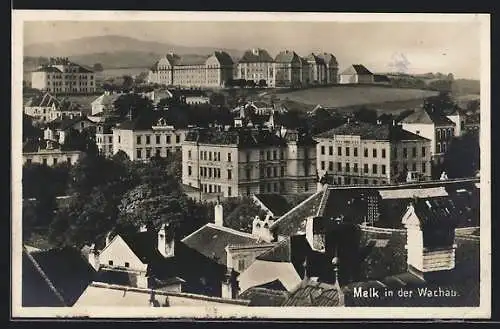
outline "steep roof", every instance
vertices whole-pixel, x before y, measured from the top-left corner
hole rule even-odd
[[[433,198],[418,198],[412,202],[416,214],[423,225],[436,223],[445,222],[455,225],[457,224],[459,217],[462,217],[462,212],[460,207],[455,204],[454,200],[447,197],[437,197]]]
[[[272,249],[271,249],[263,253],[256,257],[257,260],[273,262],[291,262],[291,241],[289,237],[277,243]]]
[[[33,251],[29,252],[23,248],[23,259],[22,282],[23,292],[22,303],[24,307],[35,306],[72,306],[91,282],[95,275],[95,271],[83,257],[79,250],[69,247],[54,249]]]
[[[29,99],[25,106],[49,107],[52,107],[54,104],[57,108],[60,104],[60,101],[55,97],[48,92],[46,92],[46,93],[38,95]]]
[[[313,53],[312,53],[307,56],[307,60],[310,62],[312,62],[318,65],[326,65],[326,64],[323,58]]]
[[[123,95],[124,94],[118,93],[103,93],[103,94],[96,98],[91,104],[94,105],[101,105],[106,106],[113,105],[113,104],[119,97]]]
[[[399,126],[395,126],[386,124],[374,124],[363,122],[350,122],[330,130],[319,134],[315,137],[322,138],[332,138],[337,135],[349,135],[360,136],[361,139],[372,140],[402,141],[407,140],[428,140],[428,139],[419,135],[410,132],[403,129]]]
[[[280,216],[284,214],[293,207],[291,205],[283,195],[279,194],[256,194],[255,197],[268,209],[272,212],[274,216]]]
[[[237,298],[245,300],[250,300],[249,306],[281,306],[288,296],[288,292],[286,290],[277,290],[260,287],[252,287],[241,293]]]
[[[116,125],[116,129],[131,130],[151,130],[153,125],[157,123],[160,118],[164,118],[168,123],[170,115],[169,115],[168,111],[160,110],[155,111],[146,111],[141,113],[136,117],[132,119],[133,120],[128,119]]]
[[[425,124],[448,125],[455,125],[455,123],[448,118],[443,114],[439,113],[439,112],[432,109],[428,109],[420,108],[402,120],[403,123],[416,123]]]
[[[42,66],[33,71],[34,72],[38,72],[55,73],[62,73],[62,71],[56,67],[52,66]]]
[[[350,75],[354,74],[361,75],[373,75],[373,73],[367,69],[364,65],[358,64],[353,64],[341,73],[341,75]]]
[[[232,66],[234,63],[233,59],[231,57],[227,52],[221,51],[215,51],[213,55],[217,58],[221,65],[226,66]]]
[[[317,56],[321,58],[322,58],[326,65],[331,66],[338,66],[338,63],[336,58],[333,54],[324,52],[326,53],[318,54]]]
[[[225,248],[229,245],[243,245],[260,244],[259,238],[249,234],[225,227],[223,227],[210,223],[208,223],[182,240],[187,246],[199,252],[209,258],[213,259],[218,263],[225,266],[227,265],[227,257]]]
[[[275,134],[267,130],[234,129],[227,131],[221,131],[213,129],[198,129],[198,130],[187,132],[185,140],[188,141],[195,142],[196,141],[203,144],[213,144],[236,145],[244,147],[257,147],[263,145],[286,146],[286,141]]]
[[[278,53],[275,58],[275,62],[278,63],[291,63],[295,61],[297,61],[301,63],[301,58],[295,51],[285,50]]]
[[[307,307],[305,306],[321,307],[344,306],[343,299],[343,293],[339,286],[328,284],[310,279],[307,279],[302,281],[296,289],[290,293],[289,297],[285,300],[281,306],[296,306]]]
[[[264,62],[271,63],[275,61],[273,59],[265,49],[257,48],[259,49],[253,49],[245,51],[245,52],[241,58],[240,57],[239,63],[257,63]]]

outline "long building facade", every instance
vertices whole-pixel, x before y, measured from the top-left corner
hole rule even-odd
[[[148,75],[148,82],[174,86],[189,87],[223,87],[227,81],[233,78],[233,70],[234,64],[232,58],[225,52],[216,51],[209,56],[182,56],[172,53],[167,54],[160,58],[151,68]]]
[[[407,131],[398,126],[372,124],[360,122],[350,122],[331,130],[320,134],[314,138],[318,141],[317,148],[317,165],[320,176],[328,175],[333,178],[333,184],[344,185],[368,184],[379,185],[391,184],[406,181],[408,176],[413,180],[423,181],[431,179],[431,140]]]
[[[43,91],[47,91],[56,94],[68,93],[69,94],[90,94],[96,92],[95,73],[91,70],[81,65],[69,61],[68,58],[50,58],[48,64],[40,67],[31,73],[32,87]]]
[[[202,193],[217,193],[224,197],[233,197],[267,193],[313,193],[316,189],[316,152],[315,141],[309,136],[303,135],[293,130],[276,132],[268,130],[262,130],[242,128],[237,128],[226,131],[211,129],[195,130],[188,133],[182,147],[182,157],[183,161],[182,176],[183,184],[200,189]]]

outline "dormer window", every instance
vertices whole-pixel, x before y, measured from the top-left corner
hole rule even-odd
[[[159,127],[160,126],[164,126],[166,125],[166,121],[163,117],[159,119],[157,123]]]

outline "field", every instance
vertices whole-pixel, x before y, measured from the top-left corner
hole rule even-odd
[[[143,72],[147,72],[149,68],[139,67],[137,68],[125,68],[107,69],[103,70],[105,71],[100,72],[101,78],[105,79],[113,77],[120,77],[124,75],[134,76],[138,75]]]
[[[320,104],[325,107],[342,108],[365,105],[371,105],[376,104],[380,106],[389,105],[395,103],[394,110],[398,110],[403,105],[409,101],[418,104],[424,98],[431,96],[437,95],[437,92],[425,90],[396,88],[377,86],[335,86],[328,87],[298,90],[282,93],[278,93],[277,97],[283,100],[287,99],[295,102],[312,105]]]

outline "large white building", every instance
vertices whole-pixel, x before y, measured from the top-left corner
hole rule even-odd
[[[427,109],[421,108],[416,111],[401,121],[403,129],[424,137],[431,141],[431,155],[434,163],[443,163],[444,157],[455,134],[456,124],[446,116],[432,109]]]
[[[81,65],[71,62],[66,58],[50,58],[48,65],[43,65],[31,73],[32,88],[50,92],[56,94],[66,93],[69,94],[87,94],[96,92],[95,74],[92,70]]]
[[[119,124],[112,128],[113,155],[121,150],[127,154],[131,161],[147,161],[154,156],[166,157],[173,153],[181,150],[181,146],[186,135],[186,131],[182,129],[177,129],[172,125],[167,123],[166,119],[162,115],[162,111],[155,111],[150,115],[142,115],[132,120],[128,120]]]
[[[227,81],[233,78],[233,70],[234,64],[232,58],[225,52],[221,51],[217,51],[208,56],[182,56],[172,53],[167,54],[162,57],[150,68],[147,82],[173,86],[192,87],[210,87],[215,88],[224,86]]]
[[[274,60],[265,49],[255,48],[246,51],[240,59],[239,59],[234,77],[236,79],[252,80],[257,84],[262,80],[264,80],[268,87],[274,87],[276,82],[276,73]]]
[[[314,138],[318,141],[317,148],[317,166],[320,176],[327,174],[332,177],[335,184],[365,184],[382,185],[394,183],[406,179],[410,171],[414,178],[420,180],[429,180],[431,176],[431,143],[429,139],[423,137],[407,131],[398,126],[372,124],[360,122],[350,122],[331,130],[320,134]]]
[[[339,76],[339,80],[340,84],[374,84],[374,74],[370,71],[363,65],[359,64],[353,64],[343,71]]]

